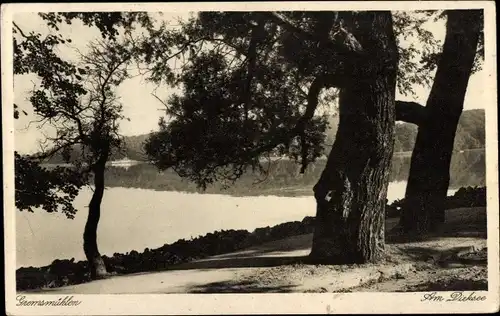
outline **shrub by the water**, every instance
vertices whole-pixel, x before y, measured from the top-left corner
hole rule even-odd
[[[90,281],[90,275],[87,261],[82,261],[74,262],[74,259],[68,260],[67,259],[63,260],[56,259],[48,266],[37,268],[35,267],[21,268],[16,271],[16,286],[17,290],[35,289],[42,288],[50,288]]]
[[[452,208],[467,207],[486,207],[486,187],[468,187],[466,188],[461,188],[452,196],[447,199],[446,203],[446,207],[450,209]]]
[[[486,187],[469,187],[461,188],[452,196],[447,196],[445,203],[445,209],[450,209],[468,207],[486,207]],[[399,217],[401,211],[404,204],[404,198],[395,201],[391,204],[386,206],[386,217],[388,218]]]

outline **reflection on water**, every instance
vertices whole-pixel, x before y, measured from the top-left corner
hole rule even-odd
[[[235,197],[224,195],[187,193],[125,188],[110,188],[105,191],[98,234],[98,243],[102,254],[111,255],[116,252],[127,252],[132,250],[143,251],[145,247],[156,248],[183,238],[187,239],[222,229],[241,229],[252,230],[259,227],[271,226],[289,221],[301,220],[306,216],[315,216],[315,202],[313,196],[295,197],[261,196],[247,197]],[[79,211],[73,220],[69,220],[63,214],[38,211],[32,213],[16,211],[17,267],[26,266],[39,266],[48,264],[55,259],[84,259],[82,247],[82,236],[87,213],[87,206],[92,193],[91,189],[83,189],[75,201]],[[388,198],[391,202],[404,196],[406,182],[394,182],[389,185]]]

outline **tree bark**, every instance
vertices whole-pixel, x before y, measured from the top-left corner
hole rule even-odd
[[[83,238],[84,240],[84,251],[89,264],[91,279],[99,279],[105,277],[107,274],[106,266],[99,252],[97,244],[97,230],[100,217],[100,209],[105,187],[104,175],[105,169],[105,165],[108,159],[109,153],[109,149],[105,148],[103,152],[93,167],[94,181],[95,189],[89,205],[89,211],[87,221],[85,226]]]
[[[354,34],[363,47],[366,55],[355,62],[355,70],[350,78],[345,80],[345,85],[341,88],[339,98],[339,111],[340,119],[336,138],[321,176],[314,189],[317,206],[316,224],[310,257],[313,262],[335,264],[376,262],[382,257],[384,249],[384,215],[394,139],[395,109],[395,92],[397,61],[397,49],[392,27],[392,20],[390,12],[362,12],[355,15],[359,26]]]
[[[419,235],[434,230],[444,222],[444,203],[446,199],[450,178],[449,172],[456,130],[462,111],[469,78],[471,74],[480,32],[479,26],[481,21],[482,15],[480,10],[455,10],[448,12],[447,31],[442,54],[438,63],[435,79],[426,106],[426,119],[420,123],[415,145],[412,157],[402,216],[399,222],[403,232]]]

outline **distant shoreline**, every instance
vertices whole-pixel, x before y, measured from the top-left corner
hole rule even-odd
[[[140,164],[151,164],[150,162],[143,160],[136,160],[125,158],[122,159],[114,160],[108,162],[107,165],[109,167],[120,167],[125,168]],[[39,164],[43,167],[55,167],[59,166],[64,167],[69,167],[74,165],[70,163],[55,163],[48,162]],[[482,147],[483,148],[473,148],[461,150],[454,150],[452,154],[459,153],[470,152],[485,151],[486,148]],[[410,157],[413,151],[400,151],[393,153],[393,157]],[[279,161],[281,160],[286,161],[292,161],[291,157],[270,157],[269,161]],[[317,157],[316,161],[323,161],[327,159],[327,156],[322,156],[318,158]],[[261,159],[262,162],[267,162],[269,159]]]

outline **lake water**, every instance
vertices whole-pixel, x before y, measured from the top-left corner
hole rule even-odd
[[[251,231],[259,227],[271,226],[290,221],[300,221],[306,216],[315,216],[315,201],[313,196],[295,197],[262,196],[252,197],[235,197],[224,195],[188,193],[126,188],[107,188],[103,199],[101,219],[99,224],[98,241],[100,252],[109,256],[117,252],[124,253],[133,250],[141,252],[146,248],[156,248],[183,238],[187,239],[222,229],[245,229]],[[40,211],[33,213],[16,211],[16,259],[17,267],[26,266],[40,266],[49,264],[55,259],[68,259],[83,260],[82,238],[87,212],[87,206],[93,192],[87,188],[80,192],[74,203],[79,210],[73,220],[67,219],[63,214]],[[394,182],[389,184],[388,199],[391,202],[404,196],[406,182]]]

